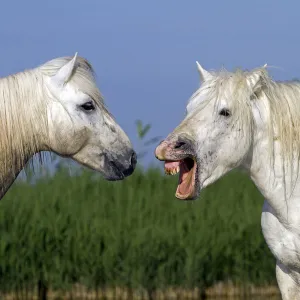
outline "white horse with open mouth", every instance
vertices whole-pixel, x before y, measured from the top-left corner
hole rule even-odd
[[[96,84],[92,67],[86,59],[78,57],[76,52],[74,57],[61,57],[47,62],[39,67],[0,79],[0,199],[2,198],[26,163],[33,155],[42,151],[52,151],[62,156],[71,158],[83,165],[102,173],[107,180],[120,180],[132,174],[136,165],[136,154],[128,137],[116,122],[105,106],[99,90]]]
[[[265,66],[251,71],[238,70],[234,72],[228,72],[224,70],[217,72],[210,72],[204,69],[197,63],[202,83],[200,87],[193,95],[187,105],[186,116],[177,128],[163,141],[157,147],[155,152],[157,159],[165,161],[165,173],[174,174],[179,173],[179,182],[175,196],[181,199],[196,199],[202,189],[206,187],[234,168],[241,167],[248,171],[250,176],[265,198],[261,221],[263,234],[270,249],[277,260],[276,269],[277,282],[284,300],[300,299],[300,180],[299,176],[300,142],[300,82],[275,82],[269,76]]]

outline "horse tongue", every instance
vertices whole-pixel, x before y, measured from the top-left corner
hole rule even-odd
[[[180,161],[169,161],[165,162],[165,168],[168,169],[172,169],[176,168],[180,165]]]
[[[181,173],[180,175],[178,187],[178,191],[183,195],[186,195],[190,193],[191,193],[193,186],[193,175],[192,171],[188,171],[184,173]]]
[[[191,170],[189,170],[186,164],[182,164],[180,169],[179,180],[177,190],[181,195],[187,195],[191,193],[192,192],[193,184],[193,169]]]

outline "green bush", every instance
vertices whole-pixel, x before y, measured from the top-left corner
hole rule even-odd
[[[149,289],[171,286],[194,287],[207,287],[217,281],[231,280],[241,283],[267,284],[275,282],[275,262],[261,234],[260,221],[262,198],[256,188],[244,174],[235,172],[225,177],[212,186],[203,191],[199,200],[192,202],[179,201],[174,196],[177,178],[164,176],[158,169],[151,169],[145,172],[138,170],[132,176],[121,182],[106,182],[87,170],[80,175],[71,177],[62,168],[54,177],[44,178],[38,181],[35,186],[20,182],[15,184],[0,203],[0,290],[12,290],[20,287],[36,285],[37,281],[41,280],[53,288],[68,289],[74,283],[82,283],[91,288],[107,286],[143,287]]]

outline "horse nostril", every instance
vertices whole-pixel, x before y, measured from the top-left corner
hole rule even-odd
[[[185,145],[186,143],[182,141],[177,141],[174,147],[176,149],[178,149]]]
[[[132,155],[131,156],[131,166],[134,167],[135,167],[135,166],[137,163],[137,156],[135,152],[133,151]]]

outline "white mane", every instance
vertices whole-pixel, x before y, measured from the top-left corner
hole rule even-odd
[[[48,133],[47,106],[48,95],[42,75],[54,76],[59,68],[72,59],[71,57],[62,57],[50,61],[36,68],[5,77],[0,79],[0,174],[4,174],[10,170],[14,174],[19,170],[24,161],[40,149],[41,135],[46,142]],[[110,113],[105,109],[104,102],[99,90],[96,85],[92,68],[88,61],[81,57],[77,57],[77,63],[75,71],[70,80],[70,82],[84,93],[88,94],[95,102],[99,106],[108,114]],[[4,179],[0,177],[0,183]]]

